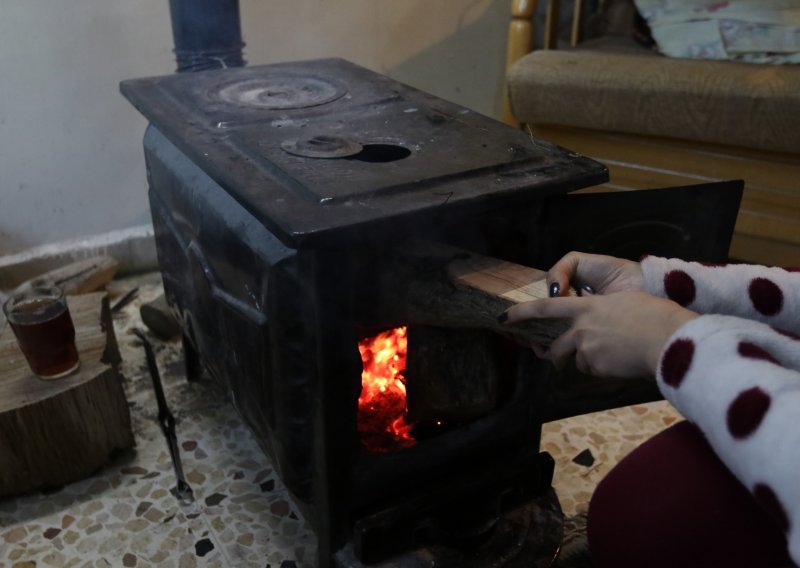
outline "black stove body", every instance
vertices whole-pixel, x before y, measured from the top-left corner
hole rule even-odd
[[[540,424],[552,415],[543,366],[525,350],[502,345],[496,364],[503,394],[489,411],[454,428],[423,436],[415,446],[388,453],[368,452],[359,441],[356,428],[362,364],[356,344],[368,333],[400,324],[414,328],[415,321],[385,321],[380,305],[393,300],[375,294],[376,269],[390,252],[413,238],[439,241],[524,264],[544,267],[568,250],[576,248],[632,256],[645,252],[723,261],[742,187],[710,186],[622,195],[566,196],[570,192],[607,181],[603,165],[342,60],[325,60],[212,71],[122,82],[121,91],[150,121],[144,143],[159,261],[168,302],[182,322],[186,346],[228,390],[233,401],[304,510],[319,539],[319,564],[327,567],[346,545],[360,562],[370,563],[458,532],[468,535],[485,520],[539,496],[550,487],[553,460],[539,452]]]

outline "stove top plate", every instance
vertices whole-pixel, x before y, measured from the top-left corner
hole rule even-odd
[[[605,166],[457,105],[415,89],[341,59],[328,59],[209,71],[123,81],[121,91],[158,130],[283,241],[291,247],[356,232],[362,235],[390,220],[394,223],[422,222],[442,212],[504,206],[513,203],[571,191],[608,181]],[[348,140],[346,147],[315,153],[313,140]],[[285,148],[296,148],[299,140],[305,151],[291,152]]]

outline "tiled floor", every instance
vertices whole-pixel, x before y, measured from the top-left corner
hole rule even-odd
[[[315,540],[269,462],[213,381],[185,382],[179,342],[167,343],[154,340],[167,398],[176,420],[184,467],[196,501],[182,506],[169,490],[176,484],[166,445],[155,419],[157,412],[141,345],[130,330],[139,324],[138,307],[160,294],[160,283],[155,275],[115,281],[109,290],[119,297],[134,286],[140,287],[137,298],[115,320],[115,328],[123,357],[123,371],[137,445],[135,450],[120,456],[93,477],[50,492],[0,501],[0,568],[145,566],[184,567],[202,566],[287,568],[313,565]],[[557,459],[555,486],[566,515],[584,512],[594,486],[617,461],[644,440],[678,419],[678,415],[665,401],[574,418],[546,425],[541,446]]]
[[[569,516],[586,511],[593,489],[609,470],[634,448],[668,426],[682,418],[666,400],[575,417],[544,425],[541,447],[556,459],[554,485],[565,515]],[[588,449],[595,461],[590,465],[582,465],[572,460]],[[579,462],[585,461],[578,457]]]

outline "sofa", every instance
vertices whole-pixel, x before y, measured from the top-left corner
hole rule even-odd
[[[559,38],[559,28],[563,28],[559,0],[548,0],[542,48],[533,49],[537,1],[513,0],[511,23],[509,29],[506,121],[525,129],[535,135],[594,158],[607,165],[610,172],[610,183],[583,191],[623,191],[690,184],[727,179],[743,179],[746,185],[729,254],[731,260],[781,266],[800,266],[800,65],[773,65],[714,60],[669,58],[634,40],[631,33],[609,33],[585,40],[586,6],[582,0],[576,0],[566,42]],[[601,9],[609,10],[609,2],[601,2]]]

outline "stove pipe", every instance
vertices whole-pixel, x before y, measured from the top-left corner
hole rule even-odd
[[[206,70],[231,67],[240,67],[246,65],[241,51],[245,45],[242,41],[238,0],[169,0],[177,67],[177,72]]]

